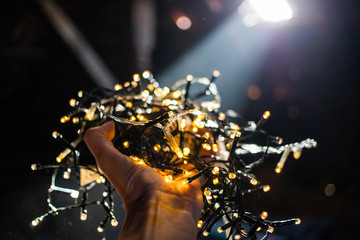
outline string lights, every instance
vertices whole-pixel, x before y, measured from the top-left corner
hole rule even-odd
[[[116,122],[116,131],[113,143],[118,150],[140,164],[144,164],[155,169],[164,177],[165,181],[181,181],[186,185],[203,175],[205,182],[202,187],[204,207],[197,225],[199,229],[198,236],[208,236],[216,223],[221,223],[216,232],[227,234],[225,239],[258,239],[258,233],[263,231],[263,240],[278,227],[302,222],[298,218],[279,221],[266,220],[269,214],[265,211],[257,215],[245,208],[245,200],[255,192],[270,192],[270,186],[262,183],[251,171],[262,163],[269,154],[283,154],[274,171],[280,173],[290,153],[294,153],[294,158],[299,158],[303,149],[315,147],[317,143],[311,139],[284,145],[282,138],[270,135],[261,128],[270,115],[270,111],[266,111],[257,123],[252,121],[236,123],[237,114],[231,111],[226,114],[219,111],[221,99],[214,82],[220,75],[220,71],[214,71],[211,78],[196,78],[191,75],[177,82],[170,88],[161,88],[150,72],[146,70],[142,75],[134,74],[131,81],[115,85],[113,89],[96,89],[88,93],[80,91],[77,98],[69,101],[72,111],[59,119],[62,124],[73,124],[78,126],[77,139],[69,141],[56,131],[52,133],[53,137],[63,142],[67,147],[56,158],[57,164],[49,165],[32,164],[30,169],[35,170],[49,168],[54,170],[49,188],[47,201],[49,209],[45,214],[33,220],[32,225],[36,226],[48,216],[54,216],[62,211],[74,208],[80,208],[80,220],[87,221],[87,209],[89,205],[98,205],[106,211],[104,219],[97,228],[97,232],[103,232],[108,221],[113,227],[118,225],[114,212],[113,187],[96,165],[83,158],[81,147],[85,130],[111,120]],[[63,207],[56,207],[53,202],[52,192],[62,192],[74,199],[74,204]],[[63,178],[68,180],[73,173],[77,187],[73,189],[61,187],[56,184],[59,172],[63,172]],[[103,193],[100,199],[92,201],[87,200],[89,193],[97,183],[103,185]],[[265,140],[261,143],[257,140],[260,135]],[[195,93],[199,86],[203,89]]]

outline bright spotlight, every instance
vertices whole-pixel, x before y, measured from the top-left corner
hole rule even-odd
[[[258,23],[266,21],[271,22],[277,22],[291,19],[293,15],[292,10],[287,0],[245,0],[239,7],[238,11],[243,17],[243,22],[246,26],[251,27],[257,25]]]
[[[279,22],[277,21],[287,20],[292,18],[292,10],[290,6],[286,0],[249,0],[250,4],[254,7],[254,9],[263,20],[268,21]]]

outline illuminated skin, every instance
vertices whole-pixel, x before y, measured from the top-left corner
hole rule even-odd
[[[145,165],[138,164],[130,158],[119,152],[113,145],[111,141],[114,137],[115,131],[114,122],[107,122],[101,126],[87,130],[85,137],[85,141],[96,160],[99,167],[110,181],[118,192],[123,200],[126,208],[126,218],[118,240],[139,239],[151,240],[154,239],[171,239],[175,240],[192,239],[196,239],[197,231],[196,225],[203,207],[201,184],[199,179],[189,184],[185,184],[181,181],[165,181],[165,178],[152,168]]]

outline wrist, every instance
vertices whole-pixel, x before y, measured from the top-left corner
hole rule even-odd
[[[153,192],[151,197],[134,201],[126,207],[127,210],[125,222],[119,237],[120,240],[143,239],[147,240],[164,239],[196,239],[197,231],[196,225],[202,208],[202,202],[201,198],[183,197],[180,198],[178,195],[169,193],[157,192]]]

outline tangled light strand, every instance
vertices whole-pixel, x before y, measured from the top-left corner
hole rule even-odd
[[[62,123],[71,122],[79,126],[78,135],[74,141],[70,142],[57,132],[53,132],[53,137],[60,140],[68,147],[58,155],[56,165],[31,164],[31,169],[36,170],[50,168],[54,169],[47,199],[49,210],[43,215],[33,220],[32,224],[36,226],[48,216],[53,216],[67,209],[80,208],[80,219],[85,221],[87,217],[87,206],[95,204],[101,206],[106,212],[104,220],[99,224],[98,231],[102,233],[109,219],[112,226],[118,225],[114,212],[113,189],[110,183],[94,163],[88,163],[82,156],[80,145],[83,141],[84,132],[91,127],[100,125],[106,121],[113,120],[116,124],[116,133],[113,142],[117,149],[139,163],[148,165],[163,175],[166,181],[181,181],[186,185],[203,175],[206,183],[202,186],[204,207],[197,225],[199,229],[198,236],[207,236],[218,221],[223,224],[216,230],[220,233],[225,232],[228,240],[232,238],[258,239],[256,232],[264,232],[262,239],[266,239],[275,227],[292,224],[298,224],[302,221],[297,218],[279,221],[267,220],[268,213],[264,211],[259,216],[252,213],[245,207],[246,197],[255,192],[269,192],[270,186],[262,183],[251,172],[255,167],[262,163],[268,154],[282,154],[275,171],[280,173],[290,153],[293,152],[295,158],[299,158],[303,149],[315,147],[317,143],[310,138],[300,142],[282,145],[283,141],[280,137],[270,135],[261,128],[263,124],[270,116],[270,112],[266,111],[258,122],[244,122],[235,111],[219,112],[221,99],[214,82],[221,74],[215,70],[211,78],[195,78],[190,75],[179,81],[171,88],[161,88],[148,70],[141,75],[134,74],[132,81],[115,85],[114,89],[96,89],[88,93],[80,91],[77,100],[73,99],[69,101],[74,110],[60,119]],[[63,178],[68,179],[73,171],[76,175],[77,189],[72,189],[56,186],[56,180],[59,170],[63,168]],[[76,200],[74,204],[63,207],[55,207],[51,196],[53,192],[67,193]],[[88,194],[96,184],[102,184],[104,188],[102,198],[94,201],[88,201]],[[196,85],[202,87],[201,91],[192,94],[190,90]],[[234,123],[229,119],[240,120],[241,124]]]

